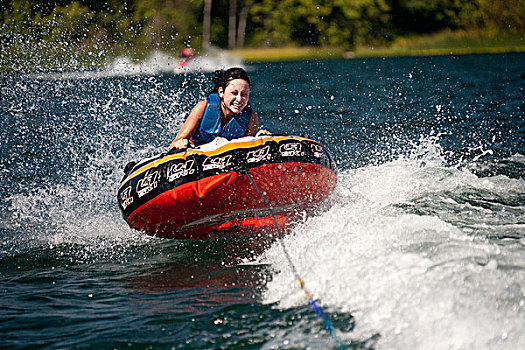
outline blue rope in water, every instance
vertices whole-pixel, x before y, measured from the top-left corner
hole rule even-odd
[[[340,349],[347,349],[347,348],[337,335],[332,323],[328,317],[324,312],[321,306],[317,304],[313,296],[306,287],[304,281],[300,276],[284,244],[283,237],[272,207],[263,194],[256,185],[251,176],[247,171],[246,174],[253,186],[266,204],[273,219],[274,225],[278,234],[278,240],[281,246],[287,261],[292,270],[294,277],[298,280],[299,284],[305,295],[312,310],[322,319],[324,326],[336,343]]]

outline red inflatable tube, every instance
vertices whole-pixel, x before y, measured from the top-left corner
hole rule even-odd
[[[271,206],[281,229],[290,224],[299,212],[310,211],[326,200],[334,191],[337,181],[332,162],[324,147],[312,140],[294,137],[269,137],[263,138],[247,138],[244,142],[237,140],[236,145],[219,148],[209,152],[189,152],[177,158],[180,163],[170,164],[165,156],[134,168],[119,189],[119,205],[129,226],[159,237],[179,239],[198,239],[235,234],[250,234],[275,224],[264,200],[250,181],[247,172]],[[183,174],[169,186],[162,178],[175,178],[169,170],[175,167]],[[228,166],[211,168],[212,174],[205,164],[225,164],[224,159],[228,160]],[[264,154],[259,163],[253,161],[253,154]],[[152,189],[145,195],[144,182]],[[196,153],[202,160],[190,157]],[[166,171],[160,169],[165,165]]]

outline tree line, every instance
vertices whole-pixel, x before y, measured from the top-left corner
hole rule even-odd
[[[397,37],[413,33],[419,34],[436,32],[447,28],[455,29],[481,30],[492,35],[523,33],[525,28],[525,0],[107,0],[103,2],[96,0],[14,0],[3,1],[0,13],[0,31],[3,52],[10,46],[12,51],[1,54],[16,54],[14,48],[28,42],[37,47],[47,48],[51,44],[64,50],[73,45],[86,51],[108,50],[141,53],[156,49],[172,51],[183,46],[190,46],[197,49],[208,48],[210,44],[221,48],[305,45],[319,46],[330,45],[349,49],[362,44],[388,43]]]

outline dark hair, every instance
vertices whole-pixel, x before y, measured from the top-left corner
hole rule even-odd
[[[251,87],[251,81],[246,72],[243,68],[237,67],[233,67],[223,71],[223,69],[215,71],[215,76],[211,76],[210,78],[214,83],[214,87],[208,94],[208,96],[213,93],[217,93],[220,86],[225,90],[229,82],[235,79],[244,79]]]

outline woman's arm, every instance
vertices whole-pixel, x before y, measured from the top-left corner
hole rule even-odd
[[[259,123],[258,118],[256,113],[252,110],[251,116],[244,136],[255,136],[257,132],[259,127]]]
[[[170,149],[174,148],[179,149],[185,148],[188,146],[189,140],[198,129],[203,117],[206,105],[206,100],[200,102],[193,108],[188,117],[177,134],[175,140],[171,143],[169,147]]]
[[[246,132],[244,136],[255,136],[266,135],[270,135],[272,134],[268,131],[263,129],[259,130],[259,123],[258,118],[256,113],[252,110],[252,114],[248,124]]]

